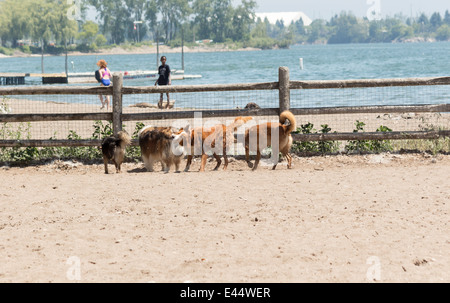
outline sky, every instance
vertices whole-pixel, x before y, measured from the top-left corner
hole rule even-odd
[[[258,6],[255,12],[279,12],[302,11],[309,17],[314,20],[319,18],[328,20],[333,16],[343,11],[351,11],[358,17],[362,17],[367,16],[367,13],[379,7],[379,12],[383,18],[387,16],[393,16],[398,13],[402,13],[406,17],[415,17],[423,12],[430,16],[435,12],[440,12],[443,17],[446,10],[450,10],[450,0],[357,0],[310,0],[306,1],[302,0],[255,0]],[[232,1],[240,4],[239,0]]]

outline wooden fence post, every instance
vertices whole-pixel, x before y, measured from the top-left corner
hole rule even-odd
[[[115,136],[122,130],[122,96],[123,80],[123,76],[120,72],[119,74],[115,73],[113,76],[113,132]]]
[[[287,67],[279,67],[279,105],[280,115],[283,111],[291,109],[290,108],[290,85],[289,68]]]

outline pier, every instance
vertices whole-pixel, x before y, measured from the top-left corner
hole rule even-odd
[[[25,78],[27,75],[28,74],[16,73],[1,73],[0,76],[0,85],[21,85],[25,84]]]
[[[42,84],[65,84],[88,83],[97,83],[97,82],[94,76],[94,71],[91,72],[75,73],[70,73],[67,75],[64,73],[48,73],[44,74],[40,73],[0,73],[0,86],[13,85],[25,85],[25,78],[42,78]],[[123,80],[131,80],[147,78],[152,78],[156,79],[158,76],[158,71],[123,71]],[[172,80],[180,80],[201,78],[201,75],[185,75],[183,70],[173,70],[172,75]]]

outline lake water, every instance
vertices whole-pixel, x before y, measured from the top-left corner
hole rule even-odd
[[[278,66],[289,66],[291,80],[373,79],[378,78],[427,77],[450,76],[450,42],[437,42],[435,43],[386,44],[307,45],[293,46],[289,49],[253,51],[195,53],[185,53],[185,74],[201,75],[201,78],[174,81],[172,85],[243,83],[270,82],[278,81]],[[392,89],[388,94],[382,93],[372,94],[370,89],[362,93],[357,90],[348,90],[344,93],[327,92],[325,98],[323,89],[305,93],[309,100],[301,105],[307,107],[328,106],[397,104],[399,97],[407,100],[400,103],[450,103],[450,86],[440,86],[439,89]],[[129,55],[105,55],[69,56],[69,72],[94,72],[98,59],[105,59],[111,71],[156,70],[156,54],[131,54]],[[0,72],[41,73],[41,57],[28,57],[26,58],[0,58]],[[59,73],[64,72],[65,56],[51,56],[45,58],[45,73]],[[171,54],[159,54],[168,56],[167,64],[173,69],[181,69],[181,53]],[[123,81],[125,86],[146,86],[154,84],[154,80],[148,79]],[[300,69],[299,58],[303,58],[304,70]],[[349,95],[358,100],[348,103]],[[294,93],[293,103],[297,102]]]

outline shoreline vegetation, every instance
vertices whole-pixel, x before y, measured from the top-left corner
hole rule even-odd
[[[76,51],[68,51],[68,56],[78,56],[101,55],[113,55],[136,54],[157,54],[157,45],[137,45],[125,44],[120,46],[109,47],[87,52]],[[263,50],[260,48],[248,47],[244,47],[236,45],[229,45],[218,43],[217,44],[185,46],[183,51],[186,53],[211,52],[247,51],[254,51]],[[7,54],[0,53],[0,58],[25,57],[41,57],[41,54],[25,53],[18,48],[16,49],[8,49]],[[178,46],[173,47],[165,45],[159,45],[159,54],[182,53],[182,47]],[[54,54],[50,53],[44,53],[44,56],[65,56],[65,53]],[[276,49],[277,47],[272,48]]]

